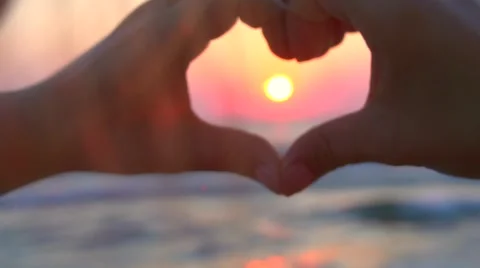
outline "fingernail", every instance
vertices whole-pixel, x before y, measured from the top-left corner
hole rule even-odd
[[[270,189],[277,193],[279,192],[279,173],[277,168],[271,166],[265,165],[266,166],[261,166],[256,170],[255,175],[257,179],[258,180]]]
[[[291,196],[295,194],[309,186],[316,179],[314,175],[305,165],[301,164],[292,164],[286,166],[282,175],[281,184],[280,186],[282,194],[287,196]]]
[[[297,57],[296,59],[297,63],[302,63],[306,62],[310,60],[309,58]]]

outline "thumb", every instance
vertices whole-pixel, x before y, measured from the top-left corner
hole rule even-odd
[[[402,155],[393,139],[399,135],[394,122],[389,114],[376,110],[366,109],[359,112],[351,114],[339,119],[334,120],[311,130],[299,138],[288,151],[284,159],[284,167],[280,183],[280,192],[286,195],[292,195],[303,190],[312,184],[320,177],[338,168],[351,164],[367,162],[377,162],[395,165],[405,161],[398,156]]]
[[[192,150],[188,150],[193,154],[193,161],[192,170],[202,171],[221,171],[239,174],[254,179],[274,192],[278,192],[278,187],[280,164],[280,160],[278,155],[272,145],[262,138],[242,131],[229,128],[214,126],[200,121],[193,133],[192,143]]]

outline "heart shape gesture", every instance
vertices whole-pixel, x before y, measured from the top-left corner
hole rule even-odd
[[[29,109],[37,108],[43,115],[35,118],[43,146],[38,153],[41,157],[34,159],[40,168],[35,174],[49,175],[63,171],[78,170],[110,172],[126,174],[178,172],[200,170],[228,171],[255,178],[273,191],[286,195],[297,193],[328,172],[349,164],[364,162],[378,162],[387,164],[424,166],[454,175],[480,177],[480,121],[475,116],[480,113],[480,86],[478,72],[480,68],[480,8],[476,0],[455,1],[353,0],[151,0],[139,7],[111,34],[94,48],[55,76],[41,84],[38,90],[24,94],[41,94]],[[315,128],[298,139],[281,162],[271,144],[259,137],[237,130],[213,126],[202,121],[193,112],[190,106],[186,73],[190,62],[204,50],[210,41],[222,35],[232,27],[238,17],[251,26],[261,28],[273,53],[282,58],[303,61],[319,57],[341,42],[346,32],[360,31],[372,52],[372,74],[369,97],[364,109]],[[62,133],[62,139],[58,142],[58,133]]]

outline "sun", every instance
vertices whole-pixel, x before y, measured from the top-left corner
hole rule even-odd
[[[292,96],[294,92],[294,88],[292,80],[288,76],[284,75],[274,75],[264,82],[264,90],[266,97],[270,100],[274,102],[278,102],[279,103],[288,101]]]

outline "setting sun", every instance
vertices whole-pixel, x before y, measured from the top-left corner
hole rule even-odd
[[[293,83],[289,77],[285,75],[275,75],[268,79],[264,84],[264,89],[266,97],[270,100],[274,102],[284,102],[288,100],[293,96],[294,90]]]

